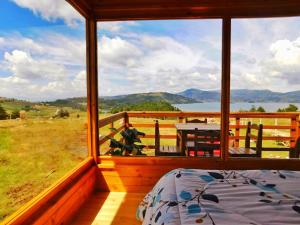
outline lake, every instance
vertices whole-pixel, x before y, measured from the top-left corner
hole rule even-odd
[[[300,110],[300,103],[292,103],[272,102],[254,103],[242,102],[239,102],[235,103],[231,103],[230,106],[230,111],[233,112],[237,112],[241,110],[248,110],[253,106],[257,107],[262,106],[266,111],[267,112],[275,112],[280,108],[284,108],[288,106],[289,104],[293,104],[297,106]],[[206,103],[202,103],[182,104],[176,104],[172,105],[183,111],[207,112],[219,112],[221,111],[221,107],[220,102],[204,102]]]

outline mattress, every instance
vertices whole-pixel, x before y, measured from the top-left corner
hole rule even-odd
[[[212,170],[184,169],[176,169],[164,175],[144,198],[137,209],[137,218],[145,225],[181,225],[204,224],[241,225],[245,224],[258,225],[279,225],[300,224],[300,172],[293,171],[273,170],[245,170],[241,171],[235,170],[226,171]]]

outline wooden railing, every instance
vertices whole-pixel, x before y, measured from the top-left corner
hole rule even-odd
[[[247,127],[247,121],[255,120],[256,123],[262,123],[264,130],[263,141],[277,141],[289,143],[287,146],[279,147],[272,147],[264,146],[263,151],[288,151],[289,149],[294,147],[297,139],[300,135],[300,130],[299,113],[262,113],[240,112],[238,113],[230,113],[230,128],[234,135],[228,137],[234,142],[234,146],[239,146],[241,141],[246,139],[241,131]],[[100,145],[102,145],[117,134],[122,130],[129,127],[133,127],[143,129],[155,128],[155,119],[159,119],[170,120],[170,123],[159,123],[159,129],[166,129],[175,128],[175,123],[183,123],[188,118],[208,118],[208,120],[214,120],[215,123],[220,123],[220,118],[221,114],[217,112],[122,112],[100,120],[99,123],[100,133],[101,135],[101,128],[108,126],[111,128],[115,128],[107,135],[100,137]],[[285,123],[280,125],[276,124],[272,125],[264,123],[266,119],[274,119],[274,121],[285,119]],[[161,134],[159,139],[167,139],[176,140],[176,133],[174,129],[174,134]],[[281,131],[285,130],[285,135],[280,134],[279,136],[270,135],[268,130],[274,130]],[[154,142],[155,134],[146,134],[145,139],[153,139],[153,144]],[[146,122],[142,121],[134,122],[134,118],[148,118]],[[116,126],[115,121],[122,120],[123,122]],[[148,148],[154,148],[154,145],[148,145]],[[153,117],[153,121],[148,119]]]

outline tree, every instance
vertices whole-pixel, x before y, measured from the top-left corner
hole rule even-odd
[[[257,109],[257,112],[266,112],[264,108],[261,106],[260,105]]]
[[[24,110],[27,112],[33,109],[32,108],[30,105],[26,105],[21,109]]]
[[[277,112],[284,112],[284,109],[278,108]]]
[[[290,105],[285,109],[287,113],[288,112],[296,112],[298,109],[298,107],[292,104],[288,104]]]
[[[11,115],[11,119],[15,119],[20,118],[20,114],[19,110],[14,110]]]
[[[279,112],[295,112],[299,109],[298,108],[296,105],[290,104],[289,105],[289,106],[285,108],[280,108],[276,111]]]
[[[257,110],[255,106],[253,104],[251,108],[249,111],[252,112],[257,112]]]
[[[3,120],[7,119],[7,115],[8,116],[4,108],[0,105],[0,120]]]
[[[156,101],[151,102],[145,101],[147,102],[143,102],[135,104],[129,104],[123,105],[125,104],[118,105],[116,106],[111,109],[111,113],[115,113],[123,111],[180,111],[179,109],[173,106],[169,103],[164,101],[160,101],[154,102]]]

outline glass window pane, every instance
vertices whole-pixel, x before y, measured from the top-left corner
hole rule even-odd
[[[294,157],[295,150],[293,148],[299,135],[298,130],[299,122],[298,124],[299,117],[298,110],[300,106],[300,81],[299,77],[300,69],[300,17],[293,17],[291,18],[242,19],[232,20],[232,60],[231,83],[231,107],[232,117],[231,121],[232,131],[232,135],[236,137],[231,137],[231,146],[239,149],[244,148],[251,148],[256,154],[257,150],[262,149],[262,152],[257,155],[257,157],[268,158],[280,158],[284,159]],[[254,129],[247,133],[248,123],[255,124],[262,124],[262,144],[259,137],[257,141],[258,131]],[[251,133],[251,138],[246,139]]]
[[[195,140],[188,134],[189,140],[185,138],[181,147],[181,140],[176,140],[180,129],[175,125],[195,119],[208,122],[209,126],[216,123],[220,130],[220,98],[221,76],[221,20],[163,20],[158,21],[110,22],[104,22],[98,23],[99,76],[99,86],[101,117],[109,117],[113,114],[124,111],[140,111],[147,112],[151,111],[198,112],[198,114],[181,118],[163,113],[150,116],[133,114],[129,118],[129,124],[147,135],[141,138],[142,144],[146,145],[142,152],[148,156],[164,154],[169,155],[160,152],[170,151],[180,155],[187,155],[187,150],[192,151],[191,155],[195,155]],[[100,138],[103,142],[100,147],[101,154],[111,154],[136,155],[134,151],[122,149],[122,145],[113,149],[108,146],[112,142],[105,137],[112,137],[117,131],[110,128],[121,128],[124,118],[119,118],[112,124],[108,124],[100,127]],[[215,151],[210,147],[206,150],[199,150],[199,156],[210,156],[209,152],[218,158],[220,154],[219,140],[217,139]],[[113,137],[117,142],[126,143],[119,133]],[[195,132],[194,126],[189,132]],[[160,129],[154,129],[156,120],[156,125]],[[210,112],[217,112],[213,115],[209,115]],[[193,146],[187,147],[188,142]]]
[[[21,4],[17,1],[1,0],[0,5],[0,152],[0,220],[2,220],[56,181],[87,157],[86,96],[85,35],[85,25],[80,15],[65,1],[57,1],[57,5],[50,1],[45,1],[42,8],[37,8],[30,0]],[[57,14],[58,10],[62,14]]]

